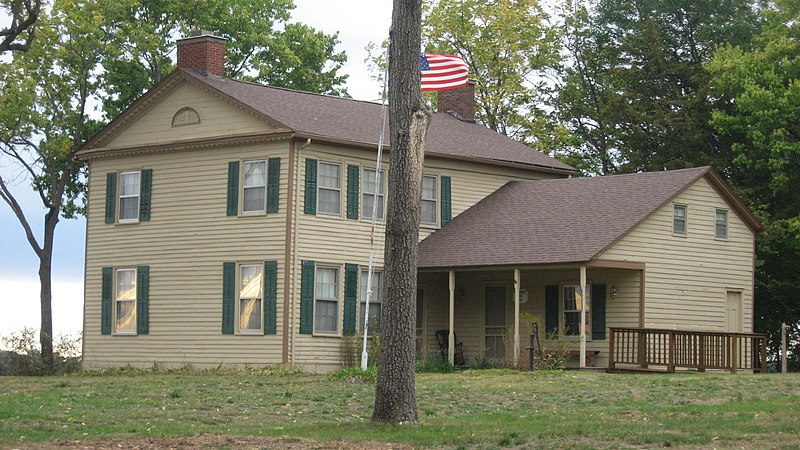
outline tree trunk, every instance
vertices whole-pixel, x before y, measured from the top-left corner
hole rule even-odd
[[[46,373],[54,373],[55,369],[53,347],[52,314],[52,263],[53,245],[55,229],[59,219],[60,210],[51,208],[45,216],[45,220],[44,235],[43,239],[44,243],[39,258],[40,299],[41,315],[40,341],[41,349],[41,357]]]
[[[391,140],[384,266],[381,349],[373,417],[373,421],[391,423],[417,423],[415,386],[415,336],[417,271],[416,266],[419,233],[421,186],[424,142],[431,115],[423,103],[420,87],[421,0],[394,0],[392,26],[390,36],[388,85],[389,89],[390,132]]]

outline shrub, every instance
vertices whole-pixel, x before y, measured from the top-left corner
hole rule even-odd
[[[2,338],[3,345],[8,349],[0,360],[0,374],[23,376],[40,375],[48,373],[41,360],[41,350],[36,329],[26,327],[21,330],[10,334]],[[54,339],[53,346],[55,373],[59,374],[76,372],[81,369],[81,346],[82,338],[80,334],[74,335],[68,335],[60,334]]]
[[[441,358],[436,357],[432,358],[429,358],[425,360],[418,360],[416,364],[416,373],[448,373],[456,371],[456,367],[452,365],[446,360],[441,360]]]
[[[340,362],[343,368],[354,367],[360,367],[361,355],[362,349],[363,335],[344,335],[340,341]],[[380,355],[380,335],[376,333],[368,336],[368,364],[370,367],[379,365]]]
[[[537,354],[535,361],[535,369],[540,370],[563,370],[566,366],[566,362],[569,357],[569,348],[570,344],[559,333],[549,333],[546,338],[542,349]]]

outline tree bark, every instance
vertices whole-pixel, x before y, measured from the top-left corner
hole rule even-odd
[[[390,34],[388,83],[389,89],[390,133],[391,138],[384,266],[381,349],[373,416],[372,421],[390,423],[417,423],[415,386],[415,334],[417,273],[416,264],[419,233],[421,186],[424,142],[430,120],[430,113],[423,102],[420,89],[421,0],[394,0],[392,26]]]

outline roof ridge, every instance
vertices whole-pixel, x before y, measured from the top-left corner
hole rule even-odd
[[[273,89],[299,94],[309,95],[340,100],[345,100],[370,104],[381,107],[382,103],[375,101],[356,99],[351,97],[337,96],[329,94],[319,93],[284,87],[268,85],[254,81],[249,81],[226,77],[221,77],[222,81],[230,81],[262,88]]]

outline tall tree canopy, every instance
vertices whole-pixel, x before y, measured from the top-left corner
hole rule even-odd
[[[110,27],[105,18],[113,14],[114,4],[75,0],[59,0],[54,3],[49,14],[41,11],[36,38],[26,53],[16,53],[10,63],[0,65],[3,106],[0,110],[0,154],[5,163],[9,162],[20,170],[19,177],[7,177],[10,170],[0,175],[0,197],[12,210],[22,226],[29,244],[39,259],[41,322],[40,339],[43,370],[52,371],[54,367],[52,342],[51,281],[53,247],[56,227],[61,217],[70,218],[82,212],[84,184],[81,175],[84,166],[72,159],[73,153],[98,126],[89,116],[89,102],[98,100],[96,94],[99,63],[107,55]],[[14,195],[14,188],[20,179],[30,181],[30,185],[38,195],[45,213],[42,237],[36,237],[29,217]]]
[[[759,240],[756,282],[756,323],[759,330],[770,332],[772,350],[777,350],[781,322],[786,321],[790,328],[791,363],[794,370],[800,370],[800,265],[791,262],[800,260],[800,8],[793,2],[782,2],[779,11],[765,11],[766,22],[761,32],[748,47],[725,45],[719,49],[707,66],[712,76],[713,95],[725,101],[725,107],[714,110],[711,123],[716,131],[731,141],[730,179],[764,224],[768,234]]]
[[[203,29],[228,39],[226,57],[226,76],[279,86],[335,95],[348,95],[343,85],[347,76],[338,73],[346,59],[344,52],[337,52],[338,36],[325,34],[303,24],[289,22],[291,10],[295,7],[292,0],[208,0],[200,7],[193,3],[179,0],[121,0],[125,5],[117,21],[118,31],[113,36],[117,52],[102,64],[109,72],[103,76],[104,89],[110,94],[104,101],[104,109],[108,118],[112,118],[175,68],[170,56],[174,49],[176,39],[186,35],[193,29]]]
[[[637,0],[622,2],[615,0],[590,0],[579,8],[568,2],[565,18],[565,62],[558,98],[554,105],[560,118],[582,142],[580,154],[587,157],[582,168],[587,172],[605,174],[622,171],[658,170],[708,164],[725,166],[727,142],[722,142],[709,123],[716,100],[708,94],[709,76],[703,64],[708,61],[715,46],[725,43],[746,44],[757,29],[759,21],[751,0]]]
[[[556,28],[548,24],[548,17],[537,0],[427,0],[424,5],[423,33],[425,50],[431,53],[453,53],[463,57],[470,68],[470,77],[476,79],[476,120],[497,132],[526,143],[548,153],[555,147],[564,146],[562,129],[548,120],[548,116],[541,108],[550,89],[544,75],[557,62],[559,45]]]

